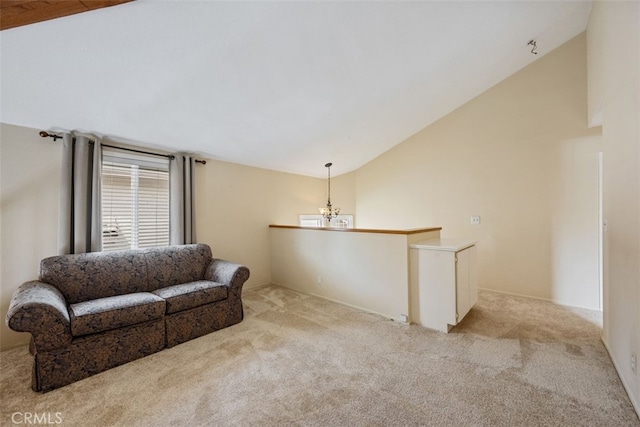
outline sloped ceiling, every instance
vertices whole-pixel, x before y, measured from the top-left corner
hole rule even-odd
[[[326,176],[325,162],[333,161],[332,175],[353,171],[586,29],[591,3],[562,1],[458,2],[288,2],[137,1],[0,32],[1,86],[0,121],[42,129],[82,129],[135,141],[146,146],[193,152],[226,161],[318,177]],[[529,39],[537,39],[538,55],[530,54]]]

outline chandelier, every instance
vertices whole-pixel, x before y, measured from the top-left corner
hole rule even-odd
[[[319,208],[320,213],[322,214],[323,218],[327,219],[329,222],[338,216],[340,212],[340,207],[333,208],[331,203],[330,190],[330,168],[332,165],[332,163],[328,163],[324,165],[328,170],[328,198],[326,207]]]

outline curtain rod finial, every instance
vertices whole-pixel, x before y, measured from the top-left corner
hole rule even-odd
[[[62,139],[62,136],[51,134],[45,131],[40,131],[39,134],[42,137],[49,137],[53,138],[54,142],[58,139]]]

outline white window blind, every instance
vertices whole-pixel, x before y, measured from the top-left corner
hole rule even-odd
[[[304,227],[319,227],[342,228],[353,228],[354,215],[349,214],[345,214],[339,215],[331,221],[327,221],[322,215],[316,214],[300,214],[299,217],[299,226]]]
[[[168,160],[133,154],[107,151],[103,152],[102,177],[103,250],[107,251],[162,246],[169,245],[169,183]]]

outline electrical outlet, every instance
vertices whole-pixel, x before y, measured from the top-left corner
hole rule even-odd
[[[633,373],[637,375],[637,356],[635,352],[632,352],[631,357],[631,368]]]
[[[317,277],[316,284],[319,286],[323,285],[322,284],[322,275],[318,274]]]
[[[479,225],[480,223],[480,216],[471,216],[471,224],[475,225]]]

